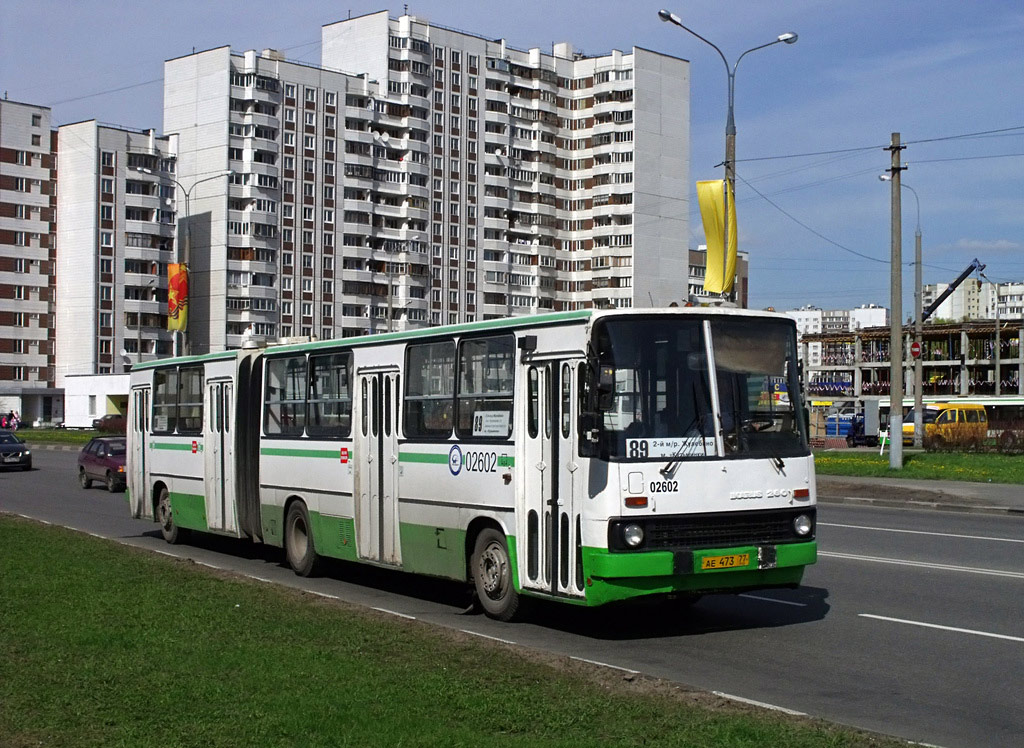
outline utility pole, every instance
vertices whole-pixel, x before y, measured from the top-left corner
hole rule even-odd
[[[902,325],[902,257],[901,230],[901,199],[900,176],[903,169],[901,165],[901,153],[904,147],[900,143],[900,133],[892,133],[890,146],[886,149],[891,152],[891,284],[890,339],[890,404],[889,427],[890,449],[890,469],[901,470],[903,466],[903,435],[902,431],[903,411],[903,348]]]
[[[923,336],[922,327],[923,302],[922,269],[922,238],[919,214],[920,210],[918,200],[918,219],[915,234],[915,309],[914,340],[918,347],[918,354],[914,361],[914,447],[919,448],[923,447],[923,357],[922,340]]]

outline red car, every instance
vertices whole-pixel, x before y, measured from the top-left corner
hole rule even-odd
[[[92,439],[81,451],[78,458],[78,467],[79,481],[82,488],[87,489],[91,487],[93,480],[103,481],[108,491],[115,492],[122,490],[126,487],[125,465],[126,457],[126,437],[98,437]]]

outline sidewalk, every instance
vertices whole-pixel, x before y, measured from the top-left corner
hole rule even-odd
[[[818,499],[820,503],[844,503],[906,508],[927,508],[943,510],[1024,515],[1024,485],[949,481],[819,475],[817,479]]]

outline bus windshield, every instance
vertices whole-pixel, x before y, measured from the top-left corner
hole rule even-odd
[[[706,459],[718,456],[720,438],[724,457],[783,457],[809,454],[797,392],[795,329],[784,321],[751,319],[746,317],[698,318],[681,316],[676,318],[619,317],[602,320],[595,325],[584,408],[586,419],[581,432],[584,453],[615,460]]]

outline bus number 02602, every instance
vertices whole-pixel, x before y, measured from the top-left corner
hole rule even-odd
[[[483,452],[467,451],[464,455],[464,463],[465,469],[469,472],[496,472],[497,454],[493,452]]]

